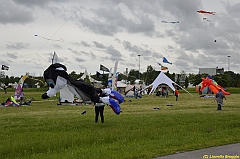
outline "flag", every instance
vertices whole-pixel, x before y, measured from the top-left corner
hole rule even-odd
[[[58,63],[58,57],[55,51],[54,52],[52,60],[52,64],[57,63]]]
[[[118,61],[116,61],[115,64],[112,78],[112,90],[117,90],[117,86],[116,88],[117,82],[116,84],[117,80],[116,82],[117,69],[118,65]]]
[[[112,72],[112,68],[110,68],[109,75],[108,76],[108,80],[107,87],[112,88],[112,76],[113,76]]]
[[[163,57],[163,61],[164,63],[168,63],[172,65],[172,63],[168,61],[165,57]]]
[[[168,70],[168,67],[162,66],[161,65],[161,70]]]
[[[2,70],[9,70],[9,67],[5,65],[2,65]]]
[[[116,72],[115,80],[114,85],[115,83],[115,88],[117,88],[117,84],[119,72]]]
[[[104,71],[109,72],[109,69],[106,67],[100,64],[100,70]]]
[[[105,78],[104,74],[102,74],[97,71],[96,73],[96,77],[100,79],[105,79]]]
[[[161,66],[162,66],[162,64],[158,62],[156,63]]]

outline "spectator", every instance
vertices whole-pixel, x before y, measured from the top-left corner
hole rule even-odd
[[[216,96],[216,101],[218,106],[217,110],[223,110],[221,108],[223,105],[223,99],[224,97],[226,101],[226,98],[224,94],[220,88],[219,91],[216,93],[215,98]]]
[[[6,95],[7,93],[7,87],[8,86],[4,85],[4,91]]]
[[[104,108],[105,104],[103,103],[95,103],[95,121],[97,124],[98,120],[99,113],[101,117],[101,122],[104,123],[104,114],[103,116]]]
[[[178,87],[175,91],[176,101],[178,101],[179,91]]]

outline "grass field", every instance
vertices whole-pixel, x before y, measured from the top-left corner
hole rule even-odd
[[[44,101],[40,99],[42,92],[25,92],[27,98],[33,97],[35,99],[30,106],[12,107],[0,107],[0,159],[24,159],[28,158],[41,159],[80,159],[140,159],[138,158],[148,159],[159,156],[198,149],[240,142],[240,106],[239,102],[240,94],[236,93],[228,96],[222,111],[217,111],[217,106],[213,98],[200,98],[196,92],[192,96],[186,93],[180,94],[179,101],[175,101],[175,97],[163,98],[146,95],[139,99],[127,98],[125,102],[121,105],[123,112],[119,115],[115,115],[113,111],[106,105],[104,113],[106,123],[94,123],[94,107],[91,105],[67,106],[58,106],[55,97]],[[0,100],[2,102],[8,98],[13,92],[5,94],[1,91]],[[83,110],[88,112],[84,115],[80,115]],[[167,104],[173,104],[173,106],[167,106]]]

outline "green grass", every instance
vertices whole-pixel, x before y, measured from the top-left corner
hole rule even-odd
[[[240,106],[238,102],[240,94],[233,94],[228,96],[222,111],[217,111],[217,106],[213,98],[203,99],[195,92],[192,97],[186,93],[180,94],[179,101],[175,102],[175,97],[163,98],[152,96],[145,96],[141,99],[126,98],[126,102],[122,104],[122,112],[119,116],[114,114],[110,107],[106,106],[104,111],[105,119],[105,123],[94,123],[94,107],[90,105],[70,106],[58,106],[56,98],[52,98],[48,100],[42,101],[41,96],[42,92],[36,92],[26,91],[27,98],[33,97],[35,101],[29,106],[15,107],[4,107],[0,108],[0,159],[24,159],[28,158],[41,159],[54,159],[65,158],[77,159],[81,158],[86,159],[100,159],[104,158],[119,159],[149,159],[154,157],[215,146],[240,142]],[[1,92],[0,100],[3,101],[14,92],[8,92],[7,95]],[[83,110],[88,112],[84,115],[80,115]],[[167,106],[167,104],[173,104],[173,106]],[[127,101],[131,99],[132,103]],[[155,110],[156,107],[161,110]]]

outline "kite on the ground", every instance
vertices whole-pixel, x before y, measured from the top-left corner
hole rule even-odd
[[[207,14],[216,15],[216,12],[205,11],[203,10],[199,10],[196,12],[203,14]]]
[[[40,36],[37,34],[33,35],[37,37],[38,37],[51,41],[55,41],[64,42],[64,40],[62,39],[52,39]]]
[[[176,24],[180,22],[178,21],[167,21],[163,20],[161,22],[165,23],[169,23]]]
[[[42,95],[42,99],[46,99],[52,97],[67,85],[69,91],[73,94],[78,98],[84,101],[88,101],[90,100],[94,103],[104,103],[109,105],[117,115],[119,115],[121,110],[120,105],[118,105],[124,101],[124,99],[121,94],[120,94],[116,91],[112,90],[109,88],[104,89],[96,88],[82,80],[76,80],[71,77],[67,72],[67,67],[59,63],[55,63],[51,65],[44,71],[44,79],[48,85],[49,86],[49,90],[43,94]]]

